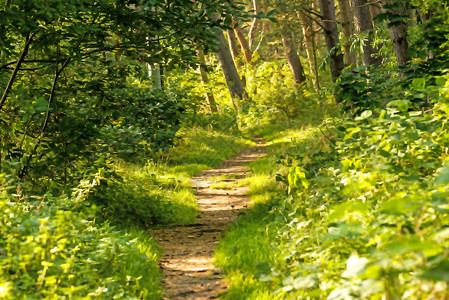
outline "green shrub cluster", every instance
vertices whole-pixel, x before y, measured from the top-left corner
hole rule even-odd
[[[447,250],[449,245],[449,208],[447,203],[449,178],[447,161],[449,141],[447,122],[449,116],[448,99],[448,76],[411,81],[409,94],[427,93],[435,102],[431,110],[417,110],[412,101],[404,99],[391,101],[383,110],[366,110],[355,118],[329,119],[317,129],[312,129],[312,136],[294,141],[286,155],[279,156],[280,172],[276,177],[288,187],[285,196],[269,202],[262,208],[266,216],[257,220],[263,213],[248,215],[231,230],[230,235],[235,234],[232,241],[226,238],[219,252],[218,261],[233,278],[246,278],[245,282],[234,281],[229,296],[240,294],[252,299],[295,298],[361,299],[423,299],[447,297],[449,267]],[[247,257],[246,261],[237,261],[232,257]],[[239,238],[243,232],[252,232],[250,236]],[[248,248],[256,253],[247,256]]]
[[[159,280],[160,276],[157,264],[158,251],[152,239],[141,233],[124,233],[105,223],[95,224],[95,206],[90,206],[85,203],[86,196],[96,183],[90,181],[81,183],[71,197],[59,197],[55,198],[50,195],[37,199],[33,205],[15,199],[3,192],[0,199],[0,298],[11,299],[49,299],[96,298],[111,299],[115,298],[138,299],[156,299],[160,297]],[[1,179],[2,186],[7,186],[4,175]],[[59,206],[53,204],[58,202]]]

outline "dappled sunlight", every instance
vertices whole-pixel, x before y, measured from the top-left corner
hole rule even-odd
[[[200,214],[196,224],[151,230],[151,234],[155,237],[159,244],[164,250],[164,255],[159,264],[164,274],[164,285],[167,297],[171,299],[208,299],[216,297],[227,289],[227,285],[222,280],[222,275],[220,270],[215,269],[213,262],[214,251],[223,233],[237,218],[243,210],[248,208],[248,188],[238,186],[238,182],[247,176],[249,170],[245,165],[265,154],[257,147],[255,150],[238,155],[231,159],[222,163],[220,167],[216,169],[204,171],[191,179],[191,184],[195,191],[198,207]],[[225,188],[214,188],[213,185],[218,183]]]

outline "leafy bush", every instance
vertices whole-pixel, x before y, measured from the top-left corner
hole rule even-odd
[[[267,298],[310,298],[321,297],[331,299],[393,299],[408,298],[421,299],[445,297],[447,292],[448,256],[447,252],[449,217],[447,204],[449,177],[447,161],[449,140],[447,121],[449,115],[447,87],[449,83],[446,75],[444,83],[437,86],[438,98],[431,111],[415,111],[412,102],[403,99],[392,101],[377,116],[371,111],[366,111],[353,118],[327,120],[319,131],[313,128],[311,137],[297,140],[280,161],[283,171],[276,177],[288,186],[285,196],[265,207],[265,220],[250,226],[261,226],[252,230],[254,237],[243,239],[233,238],[239,244],[225,249],[234,249],[233,256],[244,257],[246,249],[256,249],[247,262],[238,262],[227,257],[219,259],[231,276],[248,278],[244,283],[235,284],[235,289]],[[244,232],[251,214],[244,222],[230,232]],[[410,93],[419,93],[412,85]],[[250,248],[245,247],[246,243],[252,243]]]
[[[41,298],[52,299],[57,298],[88,297],[109,299],[114,298],[156,299],[162,295],[157,283],[160,276],[156,263],[158,252],[152,239],[145,235],[120,231],[104,223],[99,225],[94,222],[95,207],[85,207],[84,199],[95,182],[83,182],[70,198],[64,197],[55,198],[49,195],[37,202],[32,211],[24,211],[28,204],[20,202],[10,202],[6,193],[1,194],[0,205],[0,298],[25,298],[34,299]],[[50,203],[59,203],[59,208]]]

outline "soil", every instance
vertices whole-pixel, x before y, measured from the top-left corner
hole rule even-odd
[[[214,250],[224,232],[238,217],[241,210],[247,209],[248,205],[247,187],[236,187],[235,183],[248,175],[250,170],[244,165],[265,155],[263,139],[255,138],[258,146],[237,155],[226,161],[218,168],[205,171],[192,179],[192,185],[196,191],[198,207],[200,214],[195,224],[152,230],[151,234],[163,250],[163,256],[159,263],[163,274],[162,284],[165,292],[164,299],[216,299],[227,290],[228,286],[223,280],[224,275],[221,270],[214,267],[213,262]],[[216,183],[218,176],[225,177],[224,182],[228,183],[229,187],[222,189],[211,188],[211,184]]]

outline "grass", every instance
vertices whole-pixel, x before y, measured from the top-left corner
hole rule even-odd
[[[116,176],[106,177],[92,196],[95,201],[103,207],[103,213],[101,217],[115,225],[126,228],[137,226],[145,229],[149,226],[184,225],[195,223],[198,213],[196,199],[191,186],[191,177],[203,170],[216,167],[224,160],[248,147],[254,146],[254,142],[249,137],[232,135],[205,129],[197,127],[183,129],[179,135],[178,145],[143,164],[135,163],[116,162],[112,166]]]
[[[264,137],[267,142],[267,147],[270,154],[249,164],[252,176],[241,180],[238,184],[248,186],[251,199],[251,208],[248,213],[242,216],[227,232],[217,248],[215,256],[215,264],[226,272],[226,277],[230,284],[230,289],[223,297],[223,299],[282,299],[283,291],[275,291],[273,278],[268,278],[266,274],[270,273],[270,266],[275,264],[280,259],[279,255],[284,252],[283,246],[273,243],[280,226],[286,226],[281,212],[283,203],[278,200],[284,198],[286,187],[284,183],[276,181],[276,174],[287,175],[288,167],[278,164],[279,157],[287,157],[293,153],[300,153],[306,151],[305,147],[312,147],[323,142],[325,137],[317,135],[317,130],[313,125],[307,125],[303,123],[289,124],[266,126],[252,129],[251,133]]]

